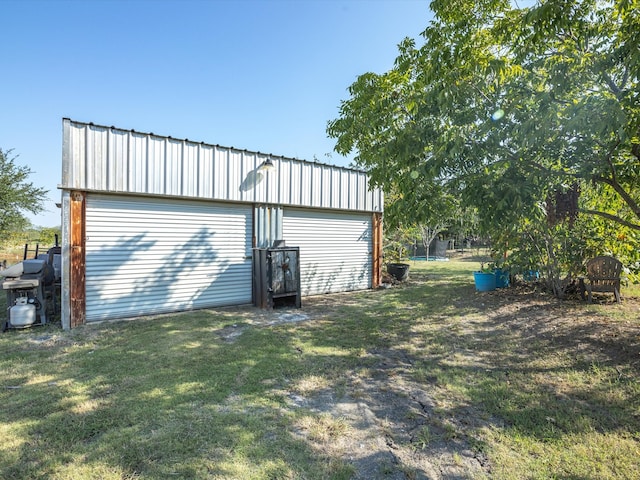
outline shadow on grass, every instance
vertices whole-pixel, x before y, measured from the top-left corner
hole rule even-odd
[[[2,478],[39,478],[58,475],[68,466],[77,478],[88,476],[113,477],[139,475],[155,478],[201,478],[209,475],[263,477],[283,476],[290,471],[309,471],[321,477],[329,472],[339,478],[347,466],[328,466],[326,459],[318,458],[308,447],[287,434],[291,418],[283,412],[282,396],[273,393],[274,386],[281,386],[303,374],[304,364],[297,358],[292,339],[274,329],[254,329],[245,333],[234,344],[224,344],[217,333],[219,326],[214,314],[179,315],[173,320],[162,319],[87,329],[83,333],[100,335],[87,342],[78,331],[74,337],[81,341],[66,353],[53,346],[48,349],[58,363],[33,364],[27,371],[9,376],[12,383],[21,387],[1,392],[4,407],[2,419],[22,445],[5,453],[0,461]],[[15,362],[43,361],[39,352],[24,350],[11,356]]]
[[[489,412],[504,419],[511,428],[542,441],[557,440],[566,435],[593,432],[625,432],[630,435],[640,427],[639,417],[632,412],[638,405],[639,388],[636,380],[640,364],[640,340],[637,334],[630,335],[602,316],[589,317],[585,322],[584,306],[551,301],[542,308],[539,304],[518,308],[517,314],[499,314],[493,317],[485,331],[476,333],[476,340],[483,343],[494,342],[503,345],[502,349],[487,352],[485,370],[490,373],[473,391],[473,396],[486,407]]]

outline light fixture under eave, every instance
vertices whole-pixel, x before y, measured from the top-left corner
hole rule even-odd
[[[258,170],[261,171],[269,172],[270,171],[274,171],[276,168],[274,164],[270,158],[268,158],[259,166]]]

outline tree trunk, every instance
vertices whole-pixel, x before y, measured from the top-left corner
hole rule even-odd
[[[424,225],[420,225],[419,227],[423,244],[425,250],[426,260],[428,260],[430,251],[429,247],[434,238],[447,226],[443,224],[438,224],[432,228],[432,227]]]

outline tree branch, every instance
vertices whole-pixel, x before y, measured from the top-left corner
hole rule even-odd
[[[615,169],[611,163],[613,178],[609,178],[602,176],[593,176],[590,180],[608,185],[618,194],[632,211],[637,218],[640,219],[640,206],[628,192],[620,185],[615,176]],[[532,160],[528,160],[529,164],[533,167],[545,173],[559,177],[581,178],[585,179],[584,175],[577,173],[559,172],[549,168]],[[599,215],[635,229],[640,230],[640,226],[624,220],[616,216],[602,212],[590,211],[584,211],[586,212]]]
[[[609,88],[619,101],[623,94],[623,93],[621,89],[615,83],[611,77],[605,72],[602,73],[602,74],[606,84],[607,84]]]
[[[640,219],[640,206],[631,196],[615,179],[611,179],[606,177],[598,176],[594,176],[593,180],[597,182],[606,184],[610,186],[621,196],[623,200],[631,209],[634,214]]]
[[[634,143],[631,148],[631,152],[636,158],[640,160],[640,144],[636,143]]]
[[[580,213],[594,215],[602,217],[620,224],[628,227],[632,229],[640,231],[640,224],[635,224],[631,222],[625,220],[617,216],[608,213],[595,210],[579,209]]]
[[[615,166],[613,162],[613,157],[617,148],[618,148],[621,143],[619,136],[618,139],[612,147],[611,147],[609,152],[606,157],[606,160],[610,170],[613,182],[618,183],[617,175]]]
[[[621,83],[621,88],[624,88],[626,85],[628,81],[629,77],[629,69],[627,65],[624,66],[624,70],[623,77]]]

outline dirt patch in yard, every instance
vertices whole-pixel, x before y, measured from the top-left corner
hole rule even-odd
[[[366,374],[356,373],[345,379],[347,384],[346,391],[338,395],[331,389],[318,391],[304,397],[292,395],[290,402],[291,407],[306,408],[321,415],[329,415],[332,419],[344,422],[349,426],[345,432],[336,438],[319,438],[312,434],[312,428],[301,429],[295,433],[310,442],[317,451],[326,456],[347,460],[355,469],[355,478],[362,479],[384,478],[405,479],[474,478],[481,472],[491,472],[485,456],[465,436],[464,429],[480,426],[480,417],[470,409],[454,418],[443,418],[430,394],[431,388],[437,388],[435,384],[428,387],[413,380],[407,372],[406,364],[412,360],[378,351],[379,364]]]

